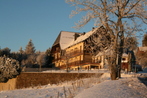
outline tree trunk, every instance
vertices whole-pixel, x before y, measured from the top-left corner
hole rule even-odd
[[[116,63],[117,59],[117,56],[116,47],[112,48],[114,49],[113,52],[114,53],[110,56],[113,56],[109,59],[110,69],[111,73],[110,74],[111,80],[116,80],[118,76],[117,71],[117,61]]]
[[[41,72],[41,69],[42,65],[40,63],[39,68],[39,72]]]
[[[116,64],[112,64],[111,66],[111,70],[110,68],[111,72],[110,74],[111,80],[116,80],[117,78],[117,69]]]

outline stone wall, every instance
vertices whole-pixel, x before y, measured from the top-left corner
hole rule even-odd
[[[101,73],[47,73],[29,72],[31,73],[27,72],[23,72],[25,73],[22,73],[18,76],[16,78],[10,79],[9,80],[7,83],[0,83],[0,91],[5,90],[11,90],[25,88],[37,86],[51,84],[49,85],[61,83],[62,82],[75,80],[83,78],[88,78],[93,76],[98,78],[99,77],[103,74]]]

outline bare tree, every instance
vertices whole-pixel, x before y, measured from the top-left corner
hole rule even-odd
[[[138,44],[137,39],[136,37],[126,37],[124,40],[124,47],[125,49],[134,50],[136,49]]]
[[[39,64],[39,71],[41,72],[42,65],[43,66],[46,62],[46,57],[45,53],[40,53],[37,57],[36,62],[37,60],[37,64]]]
[[[146,4],[147,6],[147,1],[145,0],[64,0],[68,3],[74,6],[76,6],[76,10],[71,12],[71,17],[82,12],[87,12],[85,16],[83,16],[81,20],[77,23],[74,25],[76,25],[75,28],[80,28],[87,24],[90,20],[94,20],[95,22],[95,26],[101,26],[101,25],[105,27],[111,36],[111,46],[113,54],[110,58],[109,61],[109,63],[111,67],[111,79],[116,81],[117,77],[120,77],[121,63],[122,56],[124,43],[125,34],[130,34],[130,35],[134,32],[140,30],[136,27],[140,27],[140,24],[138,24],[142,22],[146,24],[147,24],[147,9]]]

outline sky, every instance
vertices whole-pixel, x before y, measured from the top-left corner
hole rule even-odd
[[[81,32],[86,32],[90,31],[94,24],[90,24],[90,23],[81,29],[77,30],[73,28],[75,22],[79,22],[77,21],[80,20],[80,15],[78,15],[72,18],[69,18],[70,12],[76,8],[68,4],[63,0],[0,0],[0,48],[2,49],[7,47],[11,49],[11,52],[14,52],[18,51],[22,46],[23,51],[31,38],[36,50],[37,51],[45,51],[50,47],[51,47],[59,33],[62,31]]]
[[[72,18],[68,18],[72,10],[76,10],[74,9],[76,8],[68,4],[63,0],[0,0],[0,49],[2,49],[7,47],[12,50],[10,51],[12,52],[16,52],[22,47],[24,51],[26,49],[25,48],[31,38],[37,52],[38,51],[45,51],[50,47],[52,47],[52,45],[60,32],[62,31],[81,32],[81,33],[90,31],[92,29],[93,25],[93,21],[89,23],[85,26],[79,30],[72,28],[72,27],[76,25],[73,23],[77,23],[83,15],[81,14],[77,15]]]

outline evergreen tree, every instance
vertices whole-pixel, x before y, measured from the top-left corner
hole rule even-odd
[[[35,48],[33,43],[31,39],[30,40],[27,45],[25,51],[26,54],[34,54],[35,52]]]
[[[21,54],[25,53],[24,52],[22,48],[23,47],[20,47],[19,52]]]
[[[52,67],[51,63],[52,63],[51,48],[48,48],[45,53],[46,57],[46,67]]]
[[[0,49],[0,56],[4,56],[5,55],[7,57],[11,56],[10,55],[11,48],[10,50],[7,46],[6,48]]]

